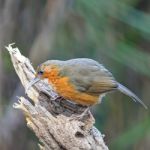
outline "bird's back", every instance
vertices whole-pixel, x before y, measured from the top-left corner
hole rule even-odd
[[[78,90],[82,92],[89,93],[94,95],[99,94],[112,90],[117,87],[117,84],[114,78],[110,72],[102,65],[95,61],[91,59],[83,58],[76,58],[78,59],[73,59],[65,61],[63,66],[60,70],[62,76],[66,76],[69,77],[70,81],[75,87]]]

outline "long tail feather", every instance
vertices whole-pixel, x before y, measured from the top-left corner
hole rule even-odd
[[[133,101],[138,102],[142,105],[143,105],[144,108],[147,109],[147,107],[142,100],[141,100],[132,92],[127,88],[121,84],[119,82],[118,85],[118,90],[128,96],[132,98]]]

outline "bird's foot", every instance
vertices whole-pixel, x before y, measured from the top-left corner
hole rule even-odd
[[[78,115],[74,115],[74,114],[71,116],[69,120],[83,120],[84,117],[88,115],[89,115],[90,119],[92,117],[93,119],[93,117],[90,111],[89,107],[85,109],[83,113],[82,111],[82,113]]]

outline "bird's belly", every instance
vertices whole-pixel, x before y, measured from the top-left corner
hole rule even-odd
[[[89,105],[93,105],[97,103],[99,98],[100,97],[95,96],[91,96],[91,95],[85,93],[81,93],[77,91],[69,90],[69,92],[65,90],[60,90],[62,91],[58,91],[59,94],[66,99],[68,99],[79,104],[88,106]]]
[[[84,93],[79,92],[74,89],[70,89],[66,88],[64,89],[56,88],[57,93],[66,99],[67,99],[82,105],[87,105],[85,106],[89,105],[93,105],[97,103],[99,98],[99,96],[94,96]]]
[[[55,89],[58,94],[66,99],[70,100],[78,104],[89,106],[89,105],[93,105],[97,103],[98,103],[99,99],[99,96],[95,96],[85,93],[78,91],[75,89],[74,85],[69,82],[68,83],[68,78],[62,78],[58,80],[56,81],[58,82],[53,82],[52,85],[53,85]]]

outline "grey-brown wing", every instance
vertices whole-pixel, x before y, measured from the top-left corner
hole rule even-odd
[[[75,86],[77,90],[84,92],[98,95],[98,94],[113,90],[114,89],[118,87],[117,83],[110,72],[106,69],[105,70],[104,66],[93,60],[89,59],[74,59],[76,60],[71,60],[71,62],[67,63],[67,67],[66,68],[64,64],[63,72],[64,76],[69,76],[70,80]]]
[[[60,63],[63,64],[61,67],[62,68],[61,75],[65,76],[69,76],[71,82],[75,85],[76,89],[83,92],[88,93],[95,95],[98,95],[105,92],[110,91],[114,89],[117,89],[123,93],[129,96],[135,101],[139,102],[141,104],[146,108],[148,107],[132,92],[127,88],[116,81],[115,80],[112,75],[104,66],[93,60],[84,58],[80,59],[80,58],[78,59],[74,59],[62,62]]]

